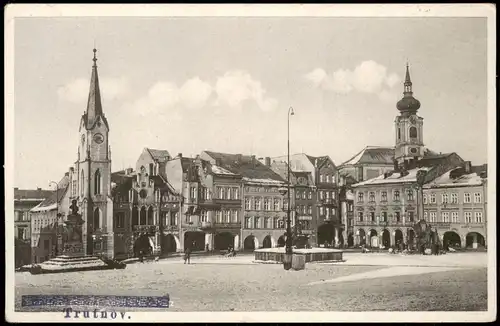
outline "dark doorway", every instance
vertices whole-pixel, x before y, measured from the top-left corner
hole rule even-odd
[[[144,234],[141,234],[136,240],[134,244],[134,255],[137,257],[141,255],[146,256],[148,256],[152,254],[153,249],[151,245],[150,240],[148,236]]]
[[[334,228],[333,224],[326,223],[328,224],[323,224],[318,227],[317,237],[319,246],[320,245],[324,245],[325,243],[329,245],[332,245],[334,240]]]
[[[271,235],[270,237],[269,235],[265,237],[263,241],[263,248],[271,248],[272,246],[272,242]]]
[[[395,230],[395,244],[396,246],[400,246],[403,243],[404,239],[402,231],[398,229],[399,230]]]
[[[167,234],[169,235],[164,235],[162,236],[161,249],[162,253],[169,253],[176,252],[177,250],[177,244],[175,238],[172,234]]]
[[[204,232],[196,231],[189,231],[184,234],[184,247],[185,249],[189,248],[193,251],[204,251],[205,249],[205,234]]]
[[[244,241],[244,250],[255,250],[256,248],[255,241],[255,237],[251,235],[247,237],[246,237]]]
[[[223,232],[221,233],[217,233],[214,238],[214,249],[217,250],[226,250],[230,247],[234,247],[234,237],[231,233],[227,232]]]
[[[359,241],[361,246],[365,245],[366,247],[367,242],[365,230],[361,229],[358,230],[359,236]]]
[[[452,231],[449,231],[444,233],[443,242],[443,246],[446,251],[449,247],[456,248],[460,248],[461,246],[461,241],[460,237],[457,233]]]
[[[285,247],[286,243],[285,238],[284,236],[280,236],[278,239],[277,244],[278,247]]]

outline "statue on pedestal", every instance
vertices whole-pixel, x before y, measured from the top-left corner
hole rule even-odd
[[[64,255],[73,256],[83,256],[84,254],[83,246],[82,227],[84,221],[78,211],[77,201],[73,200],[70,207],[71,211],[65,223],[67,229],[66,240],[64,244],[63,253]]]

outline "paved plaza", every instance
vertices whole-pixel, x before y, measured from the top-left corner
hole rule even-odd
[[[214,257],[193,257],[191,265],[185,265],[180,257],[153,262],[129,264],[125,270],[115,270],[39,275],[32,275],[28,273],[16,273],[16,310],[40,312],[41,308],[24,308],[20,306],[21,296],[38,294],[125,295],[158,296],[168,294],[173,302],[172,311],[371,311],[381,310],[402,311],[487,311],[487,253],[457,253],[438,256],[407,256],[382,253],[345,253],[345,261],[337,263],[308,263],[303,271],[285,271],[280,264],[254,264],[252,255],[244,255],[232,258]],[[42,310],[61,311],[61,306]]]

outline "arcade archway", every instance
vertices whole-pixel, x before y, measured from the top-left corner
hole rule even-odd
[[[456,232],[452,231],[448,231],[444,233],[443,238],[443,246],[445,250],[446,250],[451,247],[456,248],[460,248],[461,246],[461,239],[460,237]]]
[[[234,235],[228,232],[220,232],[222,233],[217,233],[214,238],[214,249],[217,250],[226,250],[230,247],[234,246]]]
[[[358,237],[359,235],[359,244],[362,246],[367,244],[366,234],[364,229],[359,229],[357,232]]]
[[[263,248],[270,248],[275,247],[275,242],[273,238],[269,235],[263,239]]]
[[[204,251],[205,249],[205,234],[204,232],[196,231],[189,231],[184,234],[184,247],[185,249],[189,248],[193,251]]]
[[[372,247],[378,247],[379,245],[379,240],[377,231],[373,229],[372,228],[369,232],[369,245]]]
[[[403,232],[400,230],[398,229],[394,231],[395,233],[395,245],[397,246],[401,246],[399,245],[403,244],[404,240]]]
[[[477,232],[471,232],[467,234],[466,239],[466,248],[478,249],[479,248],[484,248],[486,244],[484,236]]]
[[[151,255],[153,251],[153,247],[150,239],[147,235],[143,234],[142,234],[135,240],[133,248],[135,257],[136,256],[147,256]]]
[[[166,234],[168,235],[163,235],[161,239],[161,250],[162,254],[171,253],[176,252],[177,250],[180,246],[179,240],[175,236],[171,234]]]
[[[382,245],[387,249],[388,247],[389,249],[391,245],[390,238],[390,232],[386,229],[385,228],[382,232]]]
[[[284,247],[286,244],[285,238],[284,236],[280,236],[278,239],[277,244],[278,247]]]
[[[258,243],[258,241],[256,237],[252,235],[248,236],[247,236],[244,241],[244,250],[254,250],[259,248]]]

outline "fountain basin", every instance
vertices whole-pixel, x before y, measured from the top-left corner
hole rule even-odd
[[[343,261],[343,251],[338,249],[316,248],[310,249],[293,249],[293,255],[303,255],[305,258],[305,262],[326,261]],[[283,263],[284,258],[285,254],[285,247],[279,247],[277,248],[272,248],[258,249],[254,251],[255,261],[260,262],[272,262]]]

